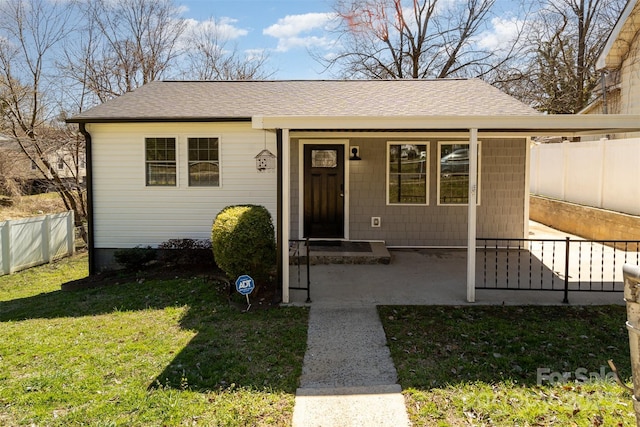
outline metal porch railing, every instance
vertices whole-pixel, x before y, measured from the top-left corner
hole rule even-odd
[[[481,271],[482,279],[475,284],[477,289],[548,291],[560,291],[564,293],[563,302],[568,303],[568,292],[622,292],[624,288],[622,274],[622,266],[626,263],[640,263],[640,241],[606,240],[597,240],[519,239],[479,238],[477,242],[478,251],[477,266]]]
[[[289,240],[289,264],[294,266],[295,272],[294,277],[290,274],[290,282],[289,289],[294,290],[301,290],[306,291],[307,295],[306,303],[311,303],[310,292],[311,288],[310,269],[310,244],[308,238],[304,240]],[[291,286],[294,278],[297,280],[295,286]],[[303,282],[306,282],[306,286],[303,286]]]

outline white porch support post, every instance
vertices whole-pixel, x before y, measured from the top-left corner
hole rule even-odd
[[[279,154],[282,159],[282,205],[278,207],[281,211],[282,219],[282,230],[281,234],[282,238],[282,263],[281,267],[282,271],[282,303],[290,303],[289,290],[289,250],[290,228],[290,183],[291,179],[290,174],[290,138],[289,129],[282,129],[282,150]]]
[[[523,197],[524,197],[524,213],[523,224],[524,222],[523,237],[526,239],[529,235],[529,225],[530,207],[531,185],[531,164],[532,160],[531,149],[531,138],[527,137],[525,142],[526,146],[525,153],[525,185]],[[538,175],[539,171],[535,174]],[[530,249],[528,246],[526,249]],[[537,184],[536,187],[537,190]]]
[[[469,154],[469,177],[468,200],[468,226],[467,271],[467,302],[475,302],[475,286],[476,264],[476,217],[478,178],[478,129],[470,129]]]

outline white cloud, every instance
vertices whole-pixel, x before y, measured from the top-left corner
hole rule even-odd
[[[270,26],[263,30],[263,34],[278,38],[278,51],[285,52],[291,49],[301,47],[309,48],[312,47],[326,47],[331,45],[331,41],[325,36],[311,33],[317,32],[321,33],[328,28],[331,21],[335,18],[335,14],[331,13],[309,13],[298,15],[289,15],[283,18],[279,19],[277,23]]]
[[[480,48],[491,50],[509,49],[513,43],[517,38],[524,25],[523,21],[519,20],[514,17],[510,18],[503,18],[497,17],[492,19],[491,23],[492,27],[491,29],[479,34],[476,43]]]
[[[326,37],[308,36],[306,37],[292,37],[280,39],[278,43],[277,51],[282,52],[286,52],[292,49],[297,48],[310,48],[314,47],[327,48],[333,46],[333,42]]]
[[[244,52],[246,59],[250,61],[259,60],[260,60],[265,57],[266,53],[266,49],[245,49]]]
[[[209,19],[204,21],[200,21],[193,19],[187,19],[186,22],[187,26],[186,31],[187,34],[191,33],[191,34],[205,30],[208,32],[212,32],[225,40],[233,40],[247,35],[249,31],[234,25],[239,21],[235,19],[227,17],[223,17],[218,19]]]

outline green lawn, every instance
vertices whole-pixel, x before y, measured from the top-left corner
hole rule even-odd
[[[631,396],[612,380],[596,378],[610,372],[606,361],[612,358],[629,385],[631,373],[627,332],[624,326],[626,315],[624,306],[585,307],[396,307],[386,306],[379,309],[412,422],[421,426],[636,426]],[[566,371],[571,375],[570,381],[551,383],[550,379],[557,379]]]
[[[72,426],[77,425],[111,426],[202,425],[206,426],[289,425],[306,344],[307,310],[302,308],[260,310],[244,313],[230,305],[220,284],[210,277],[200,275],[157,279],[141,274],[133,280],[115,277],[111,286],[70,292],[60,292],[60,284],[86,276],[86,256],[82,255],[0,278],[0,425]],[[608,359],[613,359],[628,383],[631,376],[624,307],[383,307],[379,308],[413,425],[534,426],[635,426],[631,396],[610,380],[574,382],[575,376],[601,372]],[[555,373],[570,372],[572,381],[552,385],[548,380]]]
[[[259,310],[246,313],[229,305],[219,283],[203,276],[158,280],[141,276],[110,286],[70,292],[59,291],[62,283],[87,276],[86,256],[78,256],[0,279],[0,425],[68,426],[73,425],[115,426],[158,425],[213,425],[230,426],[290,424],[296,387],[306,346],[307,310],[302,308]]]

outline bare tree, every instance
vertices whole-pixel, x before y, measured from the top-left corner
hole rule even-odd
[[[59,123],[56,110],[58,106],[54,82],[57,78],[53,64],[62,41],[73,29],[71,4],[63,2],[49,2],[45,0],[8,0],[0,4],[0,109],[0,130],[12,136],[22,152],[38,170],[43,179],[49,180],[60,195],[67,209],[75,211],[76,225],[81,225],[86,217],[86,209],[84,193],[80,185],[80,176],[70,171],[71,181],[53,163],[72,152],[71,147],[78,143],[78,139]]]
[[[265,66],[269,55],[263,51],[257,51],[244,55],[238,51],[237,47],[232,45],[230,38],[224,34],[224,25],[212,17],[184,36],[185,49],[184,54],[188,60],[188,64],[184,73],[185,77],[200,80],[256,80],[269,78],[272,74],[266,70]]]
[[[15,152],[9,147],[4,146],[0,153],[0,199],[2,199],[2,195],[13,197],[18,197],[22,195],[22,183],[23,177],[20,168],[21,163],[20,162],[19,153]],[[8,145],[5,140],[5,145]],[[3,141],[0,140],[1,145]]]
[[[146,83],[162,78],[171,68],[176,66],[175,62],[180,53],[177,47],[179,40],[185,29],[184,19],[180,15],[180,10],[169,0],[88,0],[82,4],[86,24],[81,45],[76,49],[83,55],[76,55],[76,59],[83,59],[82,62],[70,62],[67,66],[71,76],[78,82],[85,86],[102,102],[130,91]]]
[[[588,105],[591,100],[594,89],[598,84],[599,75],[596,69],[597,58],[624,5],[627,0],[546,0],[542,7],[530,22],[528,32],[528,51],[518,70],[512,72],[497,85],[540,110],[551,113],[576,113]]]
[[[395,79],[411,78],[482,77],[503,64],[512,56],[515,43],[507,51],[496,52],[488,48],[480,48],[474,41],[485,28],[496,0],[467,0],[463,1],[423,0],[404,1],[400,0],[338,0],[334,7],[340,23],[337,30],[339,54],[323,61],[328,68],[338,68],[343,77],[354,78]]]

